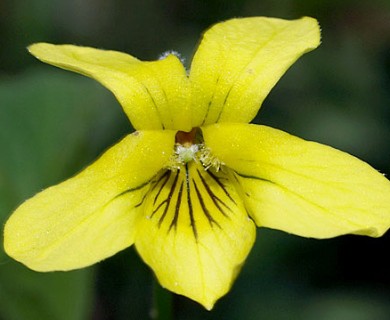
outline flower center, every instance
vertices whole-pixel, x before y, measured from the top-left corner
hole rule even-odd
[[[177,144],[175,148],[175,153],[177,156],[179,161],[184,164],[196,159],[196,155],[199,151],[199,145],[195,144],[191,145],[183,145]]]
[[[198,128],[194,128],[189,132],[177,131],[175,138],[175,150],[168,168],[172,170],[178,170],[189,162],[194,161],[202,164],[205,169],[206,170],[212,167],[217,171],[221,168],[222,162],[212,155],[211,150],[204,144],[201,132]]]
[[[186,132],[180,131],[177,132],[175,138],[175,154],[179,163],[181,164],[185,164],[191,161],[196,159],[196,156],[200,149],[200,144],[196,144],[196,137],[198,128],[193,128],[190,132]]]

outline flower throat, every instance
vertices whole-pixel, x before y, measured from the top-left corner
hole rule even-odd
[[[176,133],[175,140],[175,145],[174,154],[169,165],[169,169],[174,170],[178,170],[182,166],[192,161],[199,162],[201,163],[205,170],[207,170],[211,167],[218,171],[220,170],[223,163],[218,159],[212,155],[211,151],[204,143],[204,142],[201,130],[195,126],[190,132],[179,131]]]

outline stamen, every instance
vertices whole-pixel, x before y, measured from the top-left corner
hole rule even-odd
[[[199,159],[200,161],[203,165],[205,169],[206,170],[207,170],[211,167],[212,167],[218,172],[221,168],[222,165],[224,165],[224,163],[220,161],[217,157],[214,156],[209,148],[203,145],[202,145]]]

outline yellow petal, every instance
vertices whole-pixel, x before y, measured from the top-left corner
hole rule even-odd
[[[173,149],[175,132],[171,131],[144,131],[131,134],[103,154],[96,162],[74,177],[58,185],[48,188],[22,204],[11,216],[5,226],[4,237],[5,250],[10,256],[37,271],[68,270],[87,266],[106,258],[131,245],[134,241],[135,227],[137,219],[143,207],[142,200],[149,187],[149,182],[158,171],[166,164]]]
[[[258,17],[234,19],[215,25],[205,33],[191,65],[190,80],[192,88],[192,99],[193,127],[220,122],[249,122],[255,117],[262,102],[275,84],[288,68],[303,54],[317,47],[320,42],[320,30],[316,20],[308,17],[291,21],[272,18]]]
[[[188,111],[189,105],[187,101],[189,97],[188,92],[188,81],[185,70],[180,60],[175,55],[170,55],[158,61],[148,62],[143,62],[127,54],[118,52],[70,45],[56,45],[44,43],[40,43],[29,46],[29,51],[41,61],[94,78],[106,87],[111,90],[121,104],[135,129],[175,129],[189,132],[191,128],[191,121]]]
[[[219,124],[203,128],[203,134],[207,145],[213,153],[217,157],[233,170],[241,188],[246,207],[250,215],[258,225],[282,230],[306,237],[326,238],[349,233],[379,237],[390,227],[390,183],[384,176],[362,161],[348,154],[321,144],[306,141],[270,127],[244,124]]]
[[[174,292],[188,297],[202,304],[208,309],[212,308],[216,300],[226,293],[230,288],[254,242],[256,229],[253,221],[248,217],[241,201],[233,185],[229,180],[231,177],[228,171],[217,173],[210,168],[207,172],[199,163],[191,162],[176,172],[166,171],[157,178],[146,200],[146,213],[137,229],[135,244],[138,251],[144,260],[154,271],[162,286]]]

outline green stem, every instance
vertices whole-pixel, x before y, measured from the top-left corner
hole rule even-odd
[[[163,289],[155,279],[153,282],[153,300],[152,307],[150,312],[150,316],[151,320],[173,320],[172,299],[172,293],[167,290]]]

